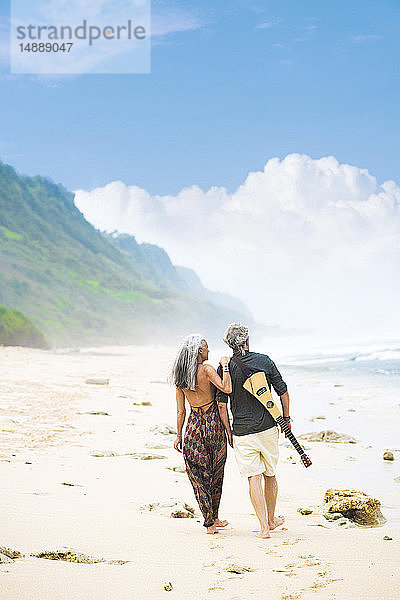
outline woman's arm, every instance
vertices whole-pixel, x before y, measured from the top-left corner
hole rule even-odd
[[[177,437],[174,443],[174,447],[177,451],[182,452],[182,433],[183,427],[185,420],[186,415],[185,402],[185,398],[184,394],[182,390],[176,387],[177,418]]]
[[[215,369],[210,365],[204,365],[204,368],[211,383],[220,390],[224,393],[229,394],[232,392],[232,385],[231,378],[228,366],[230,359],[229,357],[222,357],[220,360],[223,370],[223,375],[222,380]]]
[[[225,428],[227,434],[228,442],[231,447],[233,447],[233,443],[232,432],[230,426],[230,424],[227,409],[227,404],[224,402],[218,402],[218,408],[221,420]]]

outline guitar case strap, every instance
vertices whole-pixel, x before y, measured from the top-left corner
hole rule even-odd
[[[252,376],[254,372],[259,371],[256,369],[252,369],[245,364],[237,355],[233,355],[231,359],[239,368],[242,372],[246,379],[247,379]]]

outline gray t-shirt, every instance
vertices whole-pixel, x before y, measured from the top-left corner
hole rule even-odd
[[[230,395],[230,406],[233,417],[233,431],[234,435],[241,436],[260,432],[273,427],[277,424],[266,408],[251,394],[242,387],[246,377],[236,363],[231,360],[229,364],[229,369],[232,380],[232,392]],[[254,372],[259,371],[264,371],[266,376],[269,387],[271,390],[271,384],[277,395],[282,396],[287,390],[287,386],[275,364],[267,355],[246,351],[245,355],[237,354],[238,358],[249,368]],[[216,401],[228,403],[228,395],[217,389],[216,396]],[[218,373],[222,378],[222,367],[218,366]]]

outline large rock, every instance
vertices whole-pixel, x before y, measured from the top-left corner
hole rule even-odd
[[[383,524],[386,520],[380,511],[381,502],[378,500],[361,491],[345,489],[328,489],[325,493],[324,500],[326,513],[340,513],[345,517],[358,524],[366,526],[378,526]]]
[[[297,435],[298,439],[309,441],[317,441],[341,443],[356,443],[356,439],[346,434],[342,434],[332,430],[325,430],[318,432],[313,432]]]

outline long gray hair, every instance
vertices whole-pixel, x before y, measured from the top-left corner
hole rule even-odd
[[[201,334],[191,334],[184,339],[181,346],[178,351],[171,370],[169,381],[177,387],[181,389],[185,389],[195,391],[197,380],[198,356],[199,349],[203,348],[207,342]]]

